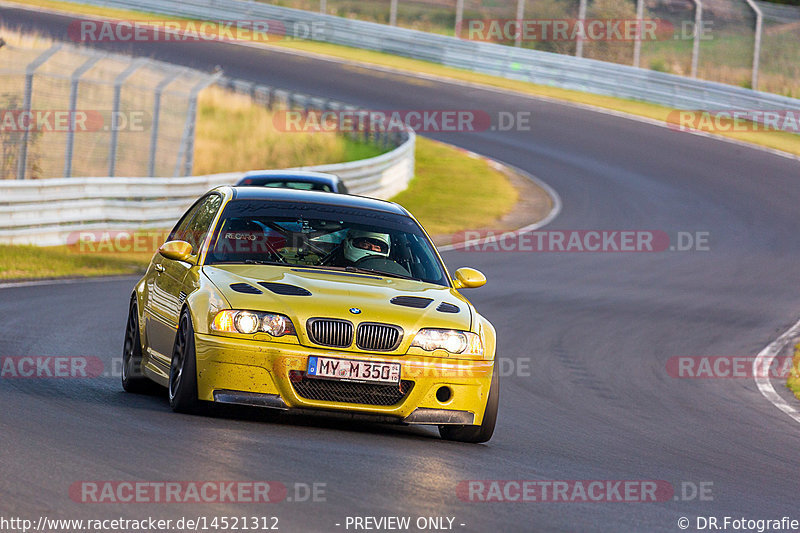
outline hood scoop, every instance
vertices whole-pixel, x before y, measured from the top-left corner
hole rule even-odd
[[[424,309],[434,300],[430,298],[411,296],[398,296],[391,299],[390,303],[396,305],[414,308],[419,309]]]
[[[263,282],[263,281],[258,284],[276,294],[288,296],[310,296],[313,294],[306,289],[301,287],[289,284],[270,282]]]
[[[437,311],[445,313],[459,313],[461,309],[457,306],[446,302],[442,302],[436,309]]]
[[[231,289],[237,292],[247,294],[262,294],[263,292],[259,289],[249,284],[245,283],[234,283],[230,285]]]

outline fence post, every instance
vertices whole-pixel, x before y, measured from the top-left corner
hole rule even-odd
[[[637,0],[636,9],[636,17],[638,25],[638,30],[634,42],[634,49],[633,66],[639,68],[640,66],[641,49],[642,41],[642,29],[644,14],[644,0]]]
[[[517,28],[517,33],[515,36],[515,46],[520,48],[522,41],[522,30],[525,6],[525,0],[517,0],[516,12]]]
[[[221,79],[224,73],[220,70],[213,75],[195,84],[190,93],[186,119],[180,147],[176,162],[174,174],[176,178],[180,173],[181,161],[184,160],[184,176],[191,175],[193,164],[193,154],[198,94],[205,88]]]
[[[454,30],[454,34],[456,38],[460,38],[463,21],[463,16],[464,0],[457,0],[456,3],[455,21]]]
[[[161,101],[161,97],[164,89],[176,79],[183,71],[174,71],[172,74],[168,75],[158,83],[154,90],[154,99],[149,155],[148,171],[147,176],[151,177],[155,177],[155,165],[157,150],[157,143],[159,128]]]
[[[76,122],[75,117],[80,78],[96,63],[103,57],[99,55],[95,55],[87,60],[72,73],[69,104],[69,119],[70,125],[67,133],[65,154],[64,177],[68,178],[72,177],[72,168],[74,141],[74,131],[76,127]]]
[[[760,55],[762,35],[763,15],[761,10],[754,0],[745,0],[754,12],[756,16],[754,43],[753,59],[751,83],[751,88],[754,90],[758,90]]]
[[[118,126],[117,122],[121,97],[121,88],[124,81],[138,69],[147,60],[139,58],[132,61],[130,65],[121,73],[115,78],[114,85],[113,108],[111,118],[111,138],[109,152],[109,169],[108,173],[109,177],[114,177],[116,160],[118,136]]]
[[[694,27],[693,44],[690,76],[696,79],[698,69],[700,40],[702,21],[702,16],[703,8],[701,0],[692,0],[695,5],[695,16]]]
[[[325,0],[320,0],[320,4],[319,11],[321,14],[326,14],[327,10],[327,1]]]
[[[397,25],[397,16],[398,0],[391,0],[390,7],[390,19],[389,23],[392,27]]]
[[[26,66],[24,95],[23,102],[23,113],[30,114],[32,102],[32,93],[34,72],[54,54],[61,48],[61,44],[55,44],[48,49]],[[25,179],[27,160],[27,152],[29,135],[28,128],[25,128],[23,134],[19,157],[17,163],[17,179],[21,180]]]
[[[575,57],[583,57],[583,44],[584,39],[585,23],[587,8],[587,0],[580,0],[579,7],[578,22],[580,26],[577,35],[576,44],[576,48]]]

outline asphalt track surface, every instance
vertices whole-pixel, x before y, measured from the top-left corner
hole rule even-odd
[[[515,361],[517,369],[501,378],[500,417],[494,438],[485,446],[439,441],[435,431],[302,418],[272,421],[257,412],[232,410],[209,418],[172,414],[164,396],[125,395],[115,377],[81,380],[0,380],[0,509],[5,516],[81,518],[204,515],[278,515],[282,531],[344,531],[345,516],[454,516],[457,531],[678,531],[678,518],[703,516],[800,519],[797,503],[800,427],[761,396],[752,379],[675,379],[666,370],[667,359],[676,356],[752,356],[797,320],[800,313],[799,162],[765,152],[574,107],[445,83],[427,81],[278,52],[225,45],[160,43],[121,47],[126,51],[207,70],[220,64],[228,75],[380,109],[470,109],[532,112],[531,131],[435,134],[431,136],[520,167],[554,186],[563,201],[563,211],[548,230],[617,229],[710,232],[710,251],[646,253],[445,253],[449,268],[470,265],[485,271],[490,284],[467,295],[498,329],[500,356]],[[109,364],[120,356],[127,301],[133,278],[0,289],[0,355],[93,355]],[[264,505],[79,504],[69,498],[68,488],[79,480],[269,480],[326,484],[325,502]],[[713,482],[712,501],[670,501],[654,503],[481,503],[460,501],[455,492],[460,480],[666,480],[680,492],[681,482]],[[0,12],[4,25],[24,24],[60,36],[66,35],[67,18],[3,8]],[[518,365],[530,361],[530,376]]]

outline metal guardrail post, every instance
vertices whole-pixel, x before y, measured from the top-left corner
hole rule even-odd
[[[390,20],[389,24],[392,26],[397,26],[397,16],[398,0],[391,0],[390,7]]]
[[[454,33],[455,37],[460,38],[461,36],[461,31],[463,22],[463,18],[464,0],[456,0],[455,13]]]
[[[579,6],[578,21],[580,25],[580,31],[577,32],[576,47],[575,57],[583,57],[584,34],[585,28],[585,23],[587,8],[587,0],[580,0]]]
[[[758,90],[759,67],[760,61],[760,55],[762,35],[763,18],[763,14],[759,6],[752,0],[746,0],[747,3],[754,12],[756,17],[754,43],[753,59],[751,83],[751,88],[754,90]]]
[[[68,178],[72,177],[72,167],[74,144],[74,137],[76,125],[75,117],[80,78],[103,57],[100,55],[94,55],[87,60],[73,72],[70,79],[71,83],[69,102],[69,117],[70,125],[67,133],[66,142],[64,172],[64,177]]]
[[[148,176],[155,177],[155,165],[157,150],[157,143],[159,128],[161,101],[162,94],[165,88],[175,80],[178,76],[182,74],[182,70],[176,70],[158,83],[154,90],[154,100],[149,151]]]
[[[23,112],[29,115],[31,111],[32,100],[33,78],[36,70],[61,48],[61,44],[55,44],[39,56],[26,66],[24,95],[23,100]],[[25,180],[27,161],[27,154],[29,134],[29,128],[25,128],[23,134],[19,157],[17,163],[17,180]]]
[[[642,29],[644,14],[644,0],[636,0],[636,18],[639,26],[636,37],[634,41],[634,49],[633,66],[639,68],[640,64],[642,39]]]
[[[223,71],[219,71],[212,76],[197,83],[192,89],[189,95],[189,100],[184,130],[178,155],[177,155],[174,175],[177,177],[180,173],[181,162],[183,159],[184,165],[183,175],[187,176],[191,175],[193,164],[193,159],[194,139],[197,109],[197,102],[198,94],[205,88],[221,79],[223,75]]]
[[[517,28],[517,32],[515,36],[515,46],[520,48],[522,41],[522,28],[524,15],[525,5],[525,0],[517,0],[516,12]]]
[[[326,14],[327,10],[327,1],[325,0],[320,0],[320,4],[319,11],[321,14]]]
[[[691,65],[691,71],[690,76],[693,78],[697,78],[699,58],[699,52],[701,29],[702,25],[703,7],[701,0],[692,0],[695,5],[695,15],[694,26],[693,43]]]
[[[114,87],[113,108],[111,118],[111,138],[109,152],[109,177],[114,177],[115,171],[117,149],[118,137],[118,125],[117,121],[118,117],[121,97],[121,88],[124,81],[138,69],[146,60],[140,58],[132,61],[130,65],[114,79]]]

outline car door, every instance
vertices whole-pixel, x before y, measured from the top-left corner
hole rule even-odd
[[[194,261],[190,262],[167,259],[159,254],[154,261],[154,270],[148,284],[149,293],[146,305],[147,332],[150,355],[165,366],[169,365],[181,311],[184,301],[193,288],[186,286],[186,280],[196,261],[203,243],[222,201],[222,197],[215,192],[201,199],[191,208],[169,236],[168,240],[182,240],[191,244]]]

